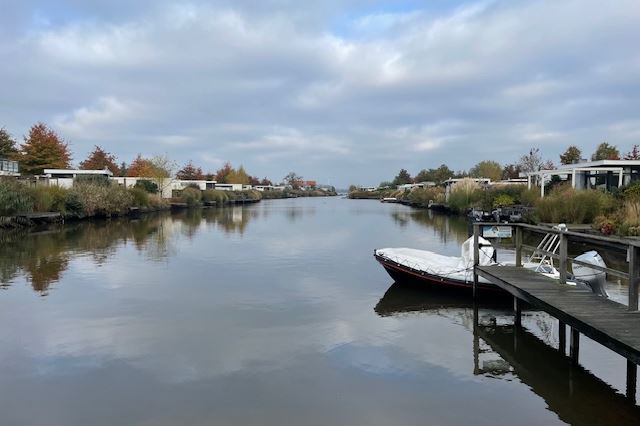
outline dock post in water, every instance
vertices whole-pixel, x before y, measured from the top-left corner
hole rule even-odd
[[[515,242],[515,266],[517,267],[521,267],[522,265],[522,230],[520,227],[516,227]]]
[[[474,249],[474,261],[473,284],[473,294],[474,300],[476,296],[478,280],[477,267],[479,264],[479,242],[480,226],[474,223],[473,227]]]
[[[514,296],[513,300],[514,302],[514,324],[517,328],[521,326],[521,320],[522,302],[518,299],[519,298]]]
[[[628,309],[631,311],[638,311],[638,292],[640,269],[640,248],[635,246],[629,246],[628,249],[629,273],[628,282],[629,280],[628,299]]]
[[[559,346],[558,348],[561,353],[561,354],[565,355],[566,353],[566,326],[562,321],[558,321],[558,325],[559,329],[558,331],[559,339]]]
[[[626,390],[626,395],[635,405],[636,401],[637,381],[637,365],[633,362],[631,360],[627,360]]]
[[[578,364],[579,360],[579,344],[580,334],[578,330],[572,327],[571,326],[570,341],[570,356],[572,363]]]

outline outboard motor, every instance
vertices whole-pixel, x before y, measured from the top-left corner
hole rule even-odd
[[[606,290],[606,273],[602,271],[583,265],[573,263],[572,265],[574,278],[577,281],[585,283],[590,287],[594,294],[608,298],[608,294]],[[588,251],[575,258],[575,260],[606,268],[606,264],[597,251]]]

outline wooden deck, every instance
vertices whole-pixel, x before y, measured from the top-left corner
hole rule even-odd
[[[625,306],[595,295],[590,291],[580,289],[558,282],[534,272],[520,267],[498,266],[476,266],[476,273],[510,293],[518,300],[521,300],[540,310],[545,311],[573,329],[598,342],[623,356],[635,364],[640,364],[640,311],[631,311]],[[515,314],[519,315],[518,307]],[[572,339],[572,344],[578,345]]]

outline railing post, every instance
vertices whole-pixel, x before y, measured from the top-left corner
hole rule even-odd
[[[560,232],[559,236],[560,240],[559,251],[559,276],[560,274],[559,280],[561,284],[566,284],[567,278],[567,265],[568,247],[568,243],[567,238],[564,232]]]
[[[638,292],[640,269],[640,248],[635,246],[628,246],[629,273],[628,304],[628,309],[632,311],[638,310]]]
[[[473,272],[473,297],[475,298],[476,296],[478,280],[477,267],[479,264],[479,245],[480,225],[475,222],[473,226],[474,248],[474,254],[473,263],[474,267]]]
[[[522,265],[522,228],[519,226],[515,226],[516,233],[515,236],[515,266],[517,267],[521,267]]]

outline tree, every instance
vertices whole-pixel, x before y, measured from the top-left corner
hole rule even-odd
[[[591,156],[592,161],[605,160],[620,160],[620,154],[618,149],[616,146],[608,144],[606,141],[597,146],[595,153]]]
[[[16,146],[16,142],[13,138],[8,132],[5,128],[0,128],[0,158],[11,159],[15,158],[18,153],[18,150]]]
[[[502,179],[506,180],[510,179],[514,179],[519,177],[521,171],[519,166],[515,164],[508,164],[503,168],[502,175]]]
[[[401,169],[397,176],[394,178],[393,183],[395,186],[399,185],[411,183],[413,182],[413,180],[410,175],[406,169]]]
[[[118,175],[122,177],[127,176],[128,176],[128,168],[127,164],[123,161],[120,166],[119,169]]]
[[[230,163],[231,162],[226,162],[216,173],[216,178],[215,180],[219,183],[229,183],[227,180],[228,176],[233,172],[233,168]]]
[[[87,159],[80,163],[80,168],[86,170],[102,170],[107,169],[111,171],[114,175],[118,175],[120,170],[115,161],[116,161],[115,156],[105,151],[100,147],[96,145],[93,152],[87,157]]]
[[[523,173],[527,173],[536,172],[542,170],[547,170],[554,169],[554,165],[550,160],[544,161],[541,156],[538,148],[531,148],[528,154],[522,156],[519,161],[517,165]]]
[[[204,180],[204,175],[202,170],[200,167],[196,167],[190,160],[185,166],[176,173],[176,178],[182,180]]]
[[[432,182],[441,183],[454,176],[454,172],[447,167],[444,163],[435,169],[431,168],[427,170],[425,169],[421,170],[415,177],[414,180],[416,183],[423,182]]]
[[[488,178],[493,181],[497,181],[501,179],[502,173],[502,166],[498,162],[489,160],[484,160],[475,165],[469,172],[472,177],[481,178]]]
[[[265,177],[260,181],[260,185],[269,186],[273,186],[272,180],[271,182],[267,177]]]
[[[564,153],[560,155],[560,163],[564,165],[576,163],[580,161],[582,154],[581,150],[574,145],[568,147]]]
[[[391,188],[393,185],[393,183],[389,181],[384,181],[379,184],[379,188]]]
[[[153,169],[153,164],[151,160],[142,157],[139,153],[136,158],[132,161],[127,170],[127,176],[132,177],[145,177],[150,178],[154,176]]]
[[[640,160],[640,149],[638,145],[634,144],[632,147],[631,151],[628,152],[624,157],[625,160]]]
[[[250,185],[255,186],[257,185],[261,185],[261,179],[256,176],[249,176],[249,181]]]
[[[43,123],[39,122],[31,127],[28,136],[24,137],[24,142],[20,149],[19,160],[22,172],[29,174],[42,174],[44,169],[65,169],[70,167],[71,155],[67,144],[58,136],[56,132],[50,129]]]
[[[241,184],[245,185],[250,183],[250,178],[242,165],[237,169],[232,169],[230,173],[226,176],[227,183],[236,184]]]
[[[301,185],[303,178],[303,177],[298,175],[294,172],[293,171],[289,173],[283,178],[284,182],[291,186],[295,189],[299,189]]]
[[[151,158],[152,172],[152,176],[151,174],[152,181],[158,185],[159,191],[162,195],[171,183],[171,178],[174,174],[177,167],[176,162],[170,159],[165,155],[158,155]]]

